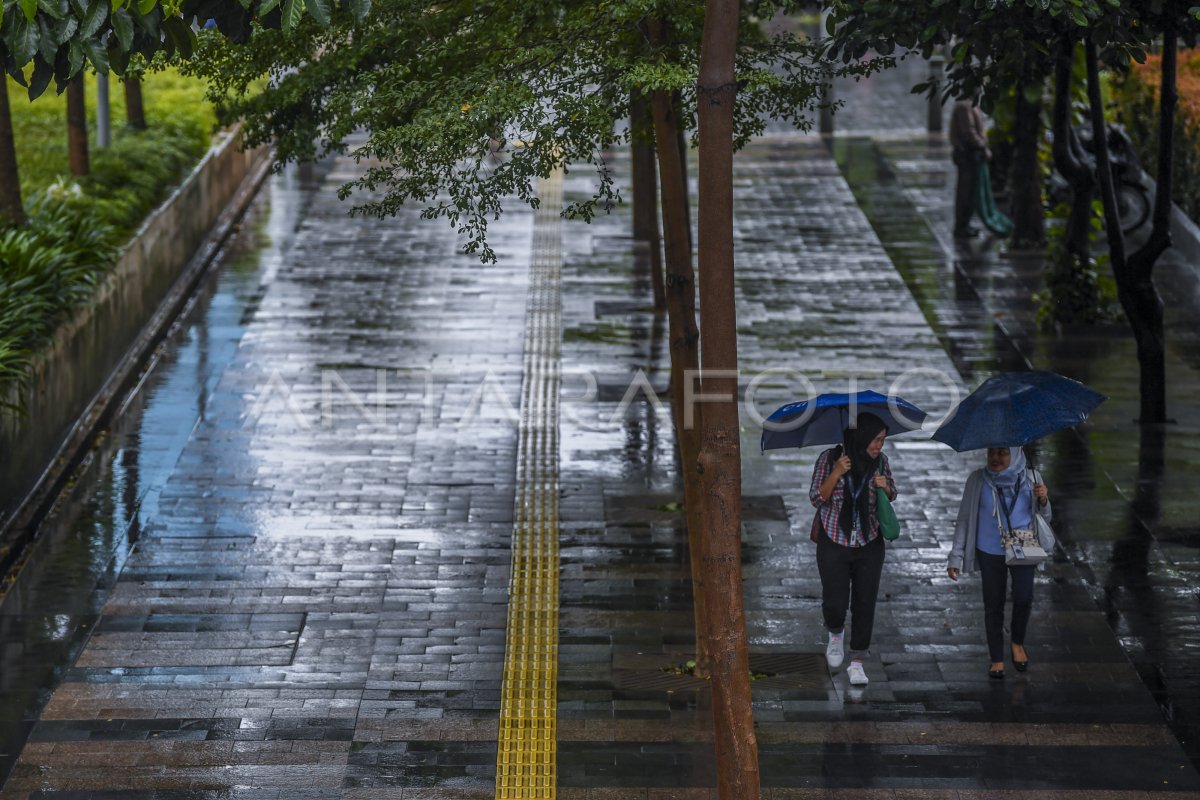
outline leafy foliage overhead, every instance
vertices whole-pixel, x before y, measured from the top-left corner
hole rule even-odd
[[[53,80],[60,93],[68,81],[89,66],[99,72],[123,74],[135,53],[149,59],[160,53],[191,58],[197,43],[195,29],[213,20],[218,31],[233,42],[247,42],[254,27],[292,31],[307,17],[327,25],[336,10],[362,22],[370,11],[370,0],[262,0],[3,0],[0,18],[0,62],[5,72],[27,88],[31,100],[41,95]]]
[[[354,147],[354,155],[372,165],[362,177],[342,187],[342,197],[358,192],[358,212],[387,215],[409,200],[424,204],[426,217],[444,217],[466,235],[465,248],[489,261],[495,257],[486,242],[487,224],[512,200],[536,206],[535,180],[558,165],[590,165],[598,179],[595,194],[568,207],[568,215],[586,219],[618,197],[603,152],[629,139],[626,125],[631,93],[660,90],[678,94],[686,115],[694,113],[704,6],[688,0],[576,0],[535,4],[522,0],[453,0],[435,5],[415,0],[382,0],[365,22],[336,12],[327,27],[306,19],[291,32],[257,28],[247,45],[232,48],[222,37],[202,35],[193,68],[209,81],[231,116],[246,119],[245,133],[251,142],[274,141],[279,160],[303,160]],[[763,130],[769,117],[809,124],[805,112],[815,107],[826,72],[812,40],[786,31],[771,34],[758,21],[798,6],[797,2],[743,2],[736,113],[738,143]],[[265,77],[269,86],[264,92],[251,91]],[[660,22],[666,28],[663,37],[653,35]]]

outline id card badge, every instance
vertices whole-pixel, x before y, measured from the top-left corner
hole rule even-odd
[[[1022,546],[1018,544],[1013,544],[1013,554],[1015,559],[1023,560],[1026,557]]]

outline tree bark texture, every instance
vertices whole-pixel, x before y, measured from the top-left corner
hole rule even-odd
[[[126,120],[127,126],[136,130],[144,130],[147,126],[144,113],[144,106],[140,80],[132,78],[124,80],[124,88],[126,103]]]
[[[677,91],[672,94],[672,102],[675,112],[677,123],[675,127],[677,145],[680,155],[681,174],[686,198],[689,185],[688,176],[688,162],[689,148],[686,127],[684,123],[682,93]],[[690,206],[685,204],[684,208],[689,251],[694,251]]]
[[[741,486],[733,234],[733,128],[736,93],[735,62],[739,9],[738,0],[708,0],[702,37],[697,101],[700,150],[699,161],[698,251],[701,321],[701,389],[707,401],[702,419],[701,450],[696,470],[700,473],[705,526],[702,555],[707,594],[706,621],[712,648],[712,686],[718,797],[722,800],[757,800],[761,796],[757,752],[752,713],[741,566]]]
[[[26,220],[24,212],[19,180],[19,172],[16,156],[13,126],[7,88],[7,80],[0,84],[0,225],[23,225]]]
[[[1162,302],[1153,284],[1152,277],[1154,262],[1165,246],[1150,258],[1151,251],[1144,247],[1132,258],[1127,258],[1125,237],[1121,228],[1106,135],[1107,130],[1101,94],[1096,46],[1089,41],[1086,47],[1088,92],[1092,124],[1111,265],[1117,286],[1119,300],[1134,334],[1140,370],[1140,420],[1142,424],[1161,424],[1166,421],[1165,400],[1165,363]],[[1160,112],[1160,123],[1174,124],[1174,66],[1176,60],[1173,37],[1169,37],[1172,45],[1169,56],[1164,46]],[[1161,150],[1164,140],[1169,148],[1172,141],[1171,130],[1160,130],[1160,149],[1159,178],[1167,176],[1166,198],[1169,204],[1172,157],[1169,150],[1165,153]],[[1160,209],[1161,194],[1156,196],[1155,227],[1161,227],[1160,219],[1169,213],[1169,206]],[[1159,230],[1159,245],[1165,239],[1169,246],[1169,233]],[[1140,270],[1133,269],[1133,260],[1140,263]],[[1170,68],[1171,86],[1166,85]]]
[[[665,289],[668,313],[669,347],[672,369],[671,388],[676,436],[681,463],[689,553],[692,579],[696,648],[697,676],[709,676],[711,662],[704,621],[706,591],[700,557],[703,524],[700,477],[695,468],[698,459],[700,429],[694,417],[689,425],[685,407],[685,383],[699,373],[699,333],[696,322],[696,286],[688,226],[688,195],[675,133],[678,123],[675,108],[667,92],[656,91],[651,94],[662,192],[662,214],[665,245]]]
[[[1141,421],[1160,425],[1167,420],[1165,374],[1165,340],[1163,303],[1153,283],[1153,274],[1158,258],[1172,245],[1171,226],[1174,154],[1174,130],[1178,101],[1177,78],[1177,32],[1169,25],[1163,34],[1159,114],[1159,131],[1155,201],[1153,213],[1151,234],[1145,244],[1129,257],[1126,269],[1132,303],[1137,309],[1141,333],[1135,328],[1140,371]]]
[[[1087,266],[1090,259],[1090,228],[1092,216],[1092,198],[1095,188],[1093,163],[1082,147],[1071,123],[1071,102],[1074,43],[1068,42],[1060,48],[1055,66],[1055,95],[1053,113],[1053,155],[1056,168],[1071,186],[1072,198],[1066,229],[1067,248],[1081,266]]]
[[[1038,149],[1041,130],[1041,102],[1032,103],[1026,98],[1023,85],[1018,85],[1015,92],[1016,98],[1013,163],[1011,172],[1010,213],[1014,224],[1012,238],[1015,245],[1020,248],[1040,247],[1045,241],[1045,215],[1042,203],[1042,178],[1038,155]]]
[[[630,106],[632,171],[633,229],[633,239],[647,243],[655,309],[663,311],[666,307],[662,254],[658,218],[658,188],[655,172],[656,163],[653,120],[648,101],[639,90],[632,93]]]
[[[70,80],[66,88],[67,123],[69,166],[72,174],[78,176],[86,176],[89,172],[87,125],[83,78],[82,74]]]

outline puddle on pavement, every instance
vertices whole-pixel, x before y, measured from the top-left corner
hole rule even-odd
[[[34,721],[84,645],[143,525],[154,516],[160,493],[197,421],[205,415],[206,401],[234,353],[263,289],[288,247],[295,224],[316,177],[293,169],[269,179],[222,253],[221,264],[204,279],[189,307],[156,351],[109,429],[102,431],[53,511],[40,525],[37,538],[0,605],[0,786],[7,778]]]

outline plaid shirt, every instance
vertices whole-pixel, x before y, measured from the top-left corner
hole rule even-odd
[[[820,494],[820,487],[830,475],[834,461],[832,448],[821,453],[815,465],[809,493],[810,501],[818,511],[826,535],[834,542],[843,546],[856,547],[865,545],[880,536],[876,512],[877,494],[870,486],[863,490],[869,492],[869,518],[865,535],[862,530],[855,530],[849,536],[841,530],[838,521],[844,498],[850,487],[850,476],[846,475],[835,485],[829,501],[822,501]],[[889,497],[895,499],[896,491],[887,456],[881,453],[880,458],[882,473],[886,477]]]

